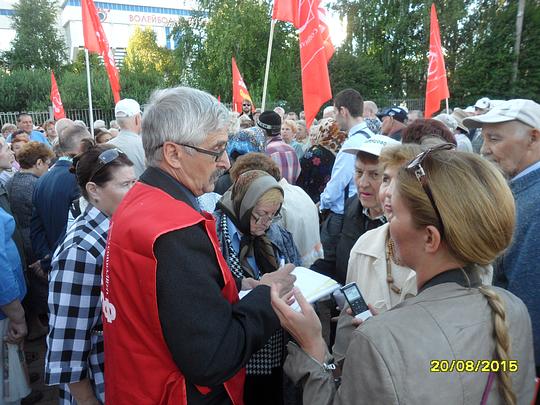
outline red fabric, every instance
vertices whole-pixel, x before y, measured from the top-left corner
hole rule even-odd
[[[57,120],[66,117],[62,102],[53,71],[51,71],[51,88],[50,99],[52,103],[53,107],[54,115],[54,119]]]
[[[299,26],[297,27],[300,33],[300,49],[302,80],[303,99],[306,125],[309,129],[321,106],[332,97],[327,62],[327,51],[324,42],[323,35],[321,34],[319,16],[319,0],[304,0],[300,3],[299,14]]]
[[[83,32],[85,47],[90,52],[97,53],[102,56],[108,75],[115,103],[120,100],[120,87],[119,74],[115,64],[114,58],[101,23],[93,0],[81,0]]]
[[[230,303],[238,302],[238,292],[233,278],[220,251],[214,218],[209,214],[197,212],[186,204],[175,199],[159,189],[138,182],[125,197],[112,218],[103,267],[102,298],[105,345],[105,356],[107,360],[107,369],[105,375],[105,384],[107,403],[118,405],[187,405],[185,379],[173,361],[163,336],[159,317],[156,290],[156,274],[157,264],[153,252],[154,243],[160,235],[199,223],[203,224],[212,243],[221,271],[224,282],[222,296]],[[234,405],[243,405],[243,391],[245,376],[244,368],[224,384]],[[202,393],[209,392],[207,387],[198,387]]]
[[[431,118],[432,114],[440,110],[440,102],[445,99],[449,98],[449,92],[447,84],[446,72],[444,58],[442,51],[439,26],[435,7],[432,3],[431,11],[430,34],[429,62],[426,91],[425,112],[425,117]]]
[[[272,18],[293,23],[299,32],[303,97],[306,126],[310,127],[321,106],[332,97],[327,64],[334,52],[334,48],[330,40],[328,26],[325,20],[325,9],[319,5],[319,0],[275,0]],[[322,12],[323,20],[319,19]]]
[[[272,19],[277,20],[290,22],[298,28],[298,15],[299,7],[298,0],[275,0],[272,15]]]
[[[319,5],[318,9],[319,21],[319,26],[325,49],[326,56],[327,62],[330,60],[334,53],[335,49],[332,42],[331,43],[330,33],[327,20],[326,11],[323,7]]]
[[[255,112],[255,107],[241,74],[240,73],[238,68],[234,56],[232,60],[233,96],[233,110],[237,112],[242,112],[242,102],[245,98],[250,101],[252,106],[252,112]]]

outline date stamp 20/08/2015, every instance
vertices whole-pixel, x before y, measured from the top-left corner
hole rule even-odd
[[[430,372],[482,372],[486,373],[493,372],[517,372],[519,367],[517,360],[455,360],[430,360]]]

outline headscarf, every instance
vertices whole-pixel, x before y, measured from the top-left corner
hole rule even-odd
[[[264,152],[265,148],[265,138],[264,133],[260,128],[252,127],[253,128],[242,129],[230,135],[227,146],[227,152],[229,156],[234,157],[252,152]]]
[[[347,134],[339,129],[339,126],[335,120],[331,118],[327,118],[320,121],[319,129],[319,133],[317,137],[313,140],[313,145],[320,145],[331,151],[332,153],[337,154],[343,144],[347,138]]]
[[[254,256],[258,268],[261,274],[263,274],[277,270],[279,266],[278,260],[275,256],[273,245],[266,235],[259,236],[251,235],[251,230],[250,223],[253,210],[259,200],[265,193],[274,188],[279,190],[283,194],[283,190],[277,181],[266,172],[259,170],[250,170],[239,176],[233,185],[223,196],[217,205],[231,220],[236,227],[243,235],[240,245],[239,259],[243,268],[248,270],[251,274],[256,274],[247,261],[247,257]]]

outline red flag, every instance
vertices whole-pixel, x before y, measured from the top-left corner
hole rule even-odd
[[[51,88],[50,99],[52,103],[53,107],[54,115],[54,119],[57,120],[66,117],[62,102],[53,71],[51,71]]]
[[[272,15],[272,19],[277,20],[291,22],[294,26],[298,28],[298,17],[299,7],[298,0],[275,0]]]
[[[326,10],[321,6],[319,5],[318,9],[319,21],[319,27],[324,44],[327,62],[332,58],[335,49],[332,42],[331,43],[330,32],[328,26],[328,22],[326,14]]]
[[[439,26],[435,6],[433,3],[431,7],[430,36],[429,60],[426,91],[425,112],[425,117],[431,117],[433,113],[440,110],[440,101],[449,98],[449,92],[447,83],[446,72],[442,50],[441,43]]]
[[[93,0],[81,0],[83,31],[85,46],[88,51],[97,53],[102,56],[108,75],[115,102],[116,104],[120,99],[120,91],[119,74],[115,64],[113,55],[97,13]]]
[[[232,61],[232,69],[233,91],[233,110],[237,112],[242,112],[242,101],[246,99],[250,101],[252,106],[252,111],[255,111],[255,108],[247,88],[235,62],[235,58],[233,56]]]
[[[327,53],[321,33],[318,9],[319,7],[319,0],[300,0],[299,9],[299,17],[300,49],[302,80],[303,97],[306,125],[309,129],[321,106],[332,97],[327,62]]]
[[[273,18],[293,23],[298,30],[299,35],[302,76],[302,84],[304,107],[307,128],[309,128],[320,108],[325,102],[332,98],[327,63],[334,52],[334,48],[330,40],[328,26],[325,20],[325,10],[319,4],[319,0],[275,0],[273,12]],[[323,19],[319,19],[322,13]]]

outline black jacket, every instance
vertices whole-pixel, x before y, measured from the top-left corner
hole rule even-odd
[[[263,347],[272,334],[281,326],[270,304],[270,288],[260,285],[238,303],[231,305],[222,298],[223,279],[209,238],[201,223],[193,226],[159,236],[154,245],[154,253],[157,260],[156,284],[159,316],[164,337],[174,361],[186,379],[187,395],[189,405],[231,404],[223,384],[243,367],[254,352]],[[157,168],[148,168],[140,178],[141,182],[156,187],[198,210],[197,203],[193,195],[168,174]],[[205,396],[200,393],[195,385],[212,387],[212,391]]]
[[[357,195],[348,198],[345,204],[342,231],[336,249],[336,261],[321,259],[312,264],[311,269],[318,272],[333,278],[340,283],[344,285],[346,278],[350,251],[360,236],[369,230],[377,228],[385,222],[379,219],[372,220],[363,213],[363,208],[359,200]]]

